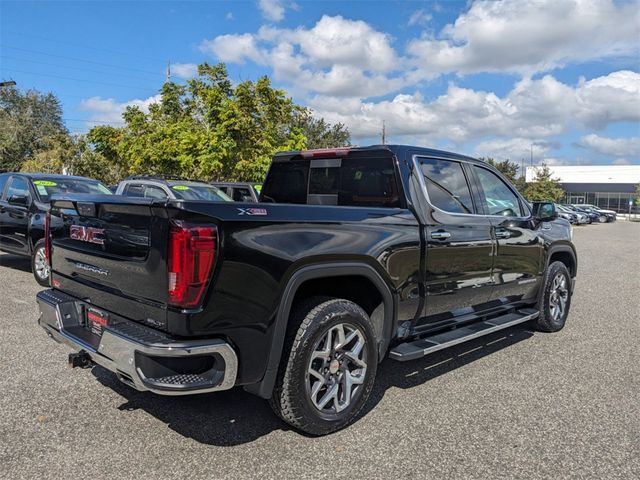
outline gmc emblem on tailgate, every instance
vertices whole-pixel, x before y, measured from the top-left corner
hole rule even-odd
[[[88,227],[77,225],[70,225],[70,238],[81,241],[102,245],[105,243],[104,234],[105,230],[103,229]]]

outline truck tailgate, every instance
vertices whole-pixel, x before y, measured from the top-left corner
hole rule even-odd
[[[62,226],[51,232],[51,265],[53,286],[79,298],[86,299],[98,306],[102,304],[111,307],[119,304],[114,300],[134,302],[135,306],[128,305],[127,309],[144,321],[161,328],[165,320],[162,311],[166,308],[167,298],[166,241],[169,225],[165,206],[150,199],[136,199],[115,196],[92,196],[84,199],[80,196],[56,198],[52,201],[52,214],[62,218]],[[151,238],[164,240],[152,244]]]

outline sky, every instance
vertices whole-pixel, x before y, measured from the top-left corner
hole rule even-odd
[[[268,74],[274,84],[327,121],[347,124],[355,145],[379,144],[384,121],[387,142],[427,146],[468,154],[525,163],[560,165],[605,164],[640,164],[640,1],[623,0],[335,1],[273,0],[239,1],[10,1],[0,0],[0,80],[15,80],[20,88],[55,93],[62,102],[64,122],[72,133],[83,133],[97,124],[121,125],[121,112],[130,104],[145,109],[156,100],[170,63],[172,81],[182,82],[194,75],[199,62],[225,62],[234,83]]]

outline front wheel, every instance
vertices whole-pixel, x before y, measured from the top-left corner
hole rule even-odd
[[[276,414],[296,428],[312,435],[324,435],[345,427],[353,421],[368,399],[374,384],[378,358],[376,341],[370,319],[364,310],[353,302],[342,299],[331,299],[317,297],[300,306],[290,320],[300,327],[288,340],[275,387],[270,403]]]
[[[535,325],[538,330],[549,332],[555,332],[561,330],[565,325],[570,308],[572,292],[571,289],[571,279],[570,274],[565,264],[559,261],[555,261],[549,265],[538,304],[538,308],[540,313],[538,317],[535,321]]]
[[[38,284],[42,286],[49,286],[49,280],[50,270],[45,251],[45,241],[42,239],[35,244],[31,261],[32,272]]]

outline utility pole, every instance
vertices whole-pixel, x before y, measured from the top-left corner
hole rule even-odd
[[[383,120],[382,125],[381,141],[382,145],[385,145],[386,143],[386,129],[385,120]]]
[[[171,76],[170,61],[168,61],[167,65],[166,74],[166,78],[165,82],[167,83],[171,81]]]

